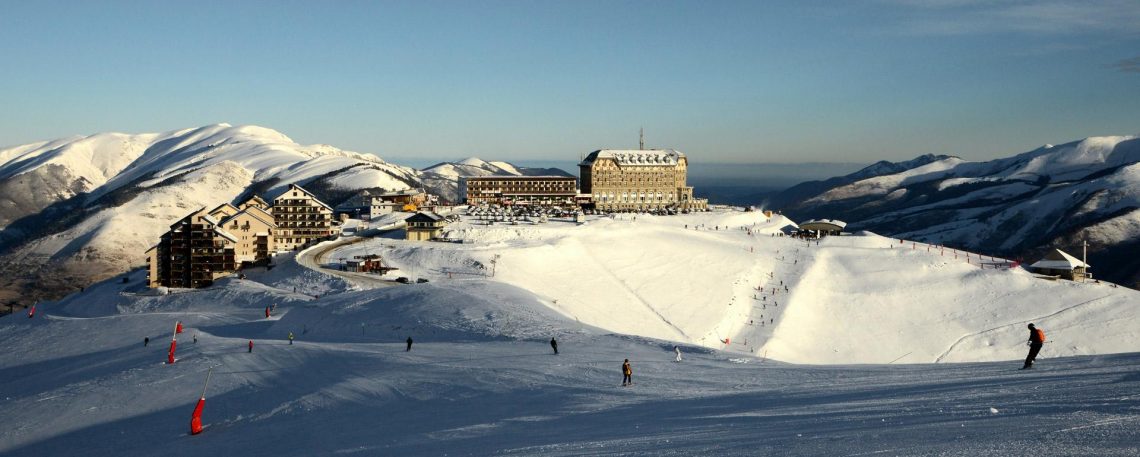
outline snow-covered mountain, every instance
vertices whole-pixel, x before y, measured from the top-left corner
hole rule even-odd
[[[1134,136],[1095,137],[1057,146],[1049,145],[1011,157],[984,162],[973,162],[950,156],[925,156],[901,170],[881,174],[873,169],[870,177],[851,176],[838,179],[816,189],[815,195],[797,195],[785,200],[784,211],[797,219],[829,217],[849,221],[851,228],[1007,256],[1032,258],[1051,246],[1079,254],[1081,240],[1089,240],[1089,262],[1097,276],[1131,284],[1140,281],[1140,260],[1135,254],[1140,247],[1140,141]]]
[[[262,127],[219,124],[190,129],[150,134],[104,133],[0,149],[0,278],[0,290],[33,296],[58,287],[74,287],[117,274],[143,262],[143,253],[171,223],[199,207],[237,201],[255,193],[269,199],[295,182],[334,203],[362,188],[401,190],[422,185],[414,169],[391,164],[373,155],[344,151],[328,145],[300,145],[278,131]]]
[[[507,162],[497,161],[488,162],[478,158],[472,157],[456,162],[442,162],[423,169],[421,177],[427,187],[431,188],[441,196],[450,201],[456,202],[461,200],[458,188],[458,183],[461,177],[484,176],[542,176],[546,175],[561,176],[574,176],[558,168],[536,168],[516,166]]]

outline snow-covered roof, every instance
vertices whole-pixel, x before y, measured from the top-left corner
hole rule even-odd
[[[226,231],[219,228],[215,228],[215,233],[235,243],[238,243],[238,238]]]
[[[589,165],[600,159],[611,159],[620,165],[659,166],[675,166],[681,158],[685,157],[683,153],[670,149],[638,150],[620,150],[602,149],[591,153],[586,157],[580,165]]]
[[[836,227],[840,230],[846,227],[847,223],[843,221],[838,220],[824,219],[819,219],[817,220],[813,219],[799,224],[799,227],[806,230],[816,230],[813,228],[807,226],[812,225],[830,225]]]
[[[414,222],[424,221],[426,218],[428,222],[429,221],[436,222],[444,220],[444,217],[438,214],[431,212],[423,211],[425,212],[419,212],[405,219],[405,221]]]
[[[1072,270],[1078,267],[1083,267],[1088,268],[1091,266],[1057,248],[1050,252],[1041,260],[1030,265],[1031,268],[1045,269]]]
[[[290,184],[290,187],[273,199],[276,200],[281,198],[290,191],[294,190],[298,190],[302,192],[309,197],[314,201],[323,206],[332,210],[332,206],[325,203],[320,200],[313,194],[307,190],[300,186],[296,184]]]

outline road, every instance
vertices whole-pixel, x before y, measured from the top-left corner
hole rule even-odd
[[[329,264],[328,257],[332,252],[341,247],[365,241],[382,234],[401,229],[404,224],[400,222],[377,229],[363,232],[357,236],[340,238],[335,241],[323,243],[303,251],[296,257],[296,261],[301,265],[312,270],[339,277],[363,288],[368,289],[387,287],[400,284],[392,280],[383,279],[377,275],[365,273],[342,271],[338,269],[323,267]]]

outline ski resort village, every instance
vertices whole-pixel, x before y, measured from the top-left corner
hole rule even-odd
[[[1085,244],[1059,244],[1028,260],[967,248],[956,240],[874,234],[840,211],[797,220],[778,207],[725,205],[699,198],[687,175],[692,155],[669,149],[599,149],[584,155],[575,174],[472,159],[417,170],[327,146],[303,146],[268,128],[220,125],[155,134],[104,134],[0,150],[3,187],[85,176],[56,202],[28,199],[24,204],[70,208],[70,217],[7,213],[7,230],[20,230],[3,251],[10,287],[28,300],[0,319],[0,454],[5,455],[917,455],[1138,455],[1140,449],[1140,291],[1099,277]],[[1074,166],[1111,169],[1081,186],[1112,179],[1118,196],[1082,203],[1137,201],[1137,139],[1091,139],[1042,150],[998,167],[946,158],[879,172],[807,198],[849,198],[865,188],[889,197],[903,180],[952,179],[961,184],[996,168],[1004,175],[1070,173]],[[1094,253],[1113,232],[1101,229]]]

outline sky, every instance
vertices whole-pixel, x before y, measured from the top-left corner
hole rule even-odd
[[[302,144],[324,143],[393,160],[457,159],[474,155],[491,161],[573,160],[598,148],[637,148],[638,130],[644,127],[647,147],[677,148],[694,162],[735,163],[865,162],[908,159],[924,153],[952,154],[971,160],[985,160],[1091,136],[1140,134],[1140,2],[1133,0],[1052,1],[897,0],[770,2],[581,1],[274,2],[73,2],[0,0],[0,145],[9,146],[62,137],[112,131],[135,133],[166,131],[224,122],[272,127]]]

